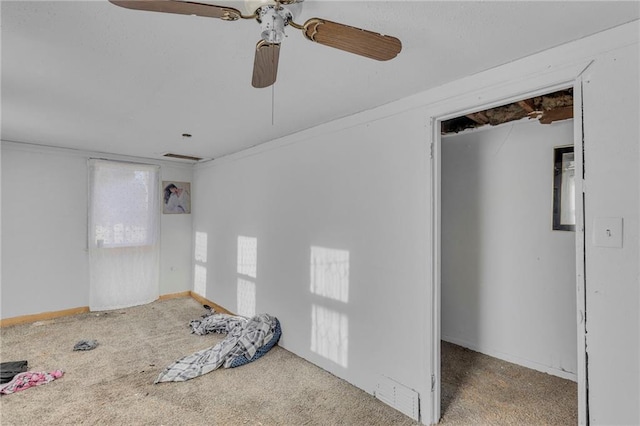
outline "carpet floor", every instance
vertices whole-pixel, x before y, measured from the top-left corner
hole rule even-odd
[[[577,383],[507,362],[446,342],[442,342],[441,349],[442,356],[441,375],[441,401],[442,425],[552,425],[565,426],[578,424]]]
[[[154,302],[144,306],[98,313],[90,313],[0,328],[0,361],[28,360],[31,371],[65,370],[64,376],[50,383],[0,398],[0,421],[2,425],[366,425],[418,425],[415,421],[381,402],[374,397],[278,346],[258,361],[239,368],[218,370],[187,382],[152,384],[159,372],[178,358],[215,344],[225,337],[218,335],[197,336],[189,333],[187,323],[205,312],[191,297]],[[567,425],[577,423],[575,383],[539,373],[443,342],[442,425],[476,425],[493,424]],[[72,351],[74,344],[83,339],[96,339],[100,345],[91,351]]]

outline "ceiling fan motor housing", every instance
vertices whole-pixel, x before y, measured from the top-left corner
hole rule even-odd
[[[262,31],[261,34],[262,39],[269,43],[278,44],[282,42],[285,36],[284,28],[293,17],[291,12],[284,6],[277,7],[273,5],[264,5],[259,10],[259,15],[257,19],[260,22]]]

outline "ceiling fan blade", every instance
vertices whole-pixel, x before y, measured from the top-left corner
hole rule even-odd
[[[118,6],[130,9],[148,11],[152,11],[206,17],[218,18],[223,20],[234,21],[243,17],[240,11],[234,8],[193,2],[173,0],[108,0],[112,3]]]
[[[401,41],[395,37],[384,35],[318,18],[313,18],[306,21],[302,27],[305,37],[314,42],[377,60],[384,61],[395,58],[401,50],[402,46]]]
[[[258,88],[264,88],[270,86],[276,82],[280,48],[280,44],[269,43],[264,40],[260,40],[256,46],[252,83],[253,87]]]

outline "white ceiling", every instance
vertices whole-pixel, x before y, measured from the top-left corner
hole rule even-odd
[[[356,1],[304,1],[298,23],[314,16],[398,37],[404,45],[399,57],[387,62],[378,62],[310,42],[297,30],[289,27],[281,50],[277,84],[272,88],[256,89],[251,86],[254,48],[259,38],[259,24],[250,20],[226,22],[217,19],[129,10],[104,1],[1,1],[2,140],[14,141],[154,158],[168,152],[215,158],[329,121],[375,107],[442,84],[639,18],[640,2],[514,1],[510,2]],[[242,7],[242,2],[209,1],[213,3]],[[183,132],[194,135],[190,140],[182,137]]]

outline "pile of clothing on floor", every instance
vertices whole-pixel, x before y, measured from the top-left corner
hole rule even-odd
[[[211,333],[220,333],[227,334],[226,338],[214,346],[184,357],[169,365],[158,377],[154,383],[174,381],[185,381],[210,372],[220,367],[229,368],[237,367],[254,361],[261,357],[271,349],[278,341],[281,335],[280,323],[277,318],[267,314],[260,314],[250,318],[213,312],[198,319],[189,322],[193,334],[203,335]]]
[[[63,376],[64,372],[61,370],[55,370],[50,372],[28,371],[28,361],[22,360],[20,361],[10,361],[0,363],[0,394],[4,395],[18,392],[36,386],[48,383]]]
[[[32,387],[48,383],[61,377],[64,375],[64,371],[59,369],[48,372],[36,371],[28,371],[28,360],[21,360],[19,361],[9,361],[0,363],[0,395],[12,394]],[[75,344],[73,351],[85,351],[94,349],[98,344],[97,340],[84,339]]]

